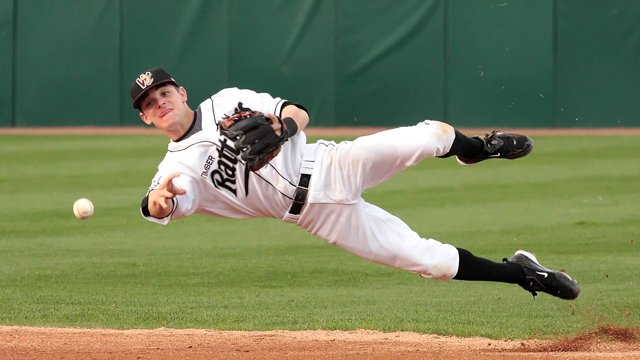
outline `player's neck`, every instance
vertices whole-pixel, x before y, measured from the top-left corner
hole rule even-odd
[[[190,109],[186,112],[185,112],[183,120],[178,122],[176,126],[171,128],[164,131],[167,136],[173,141],[178,141],[185,137],[185,135],[189,133],[195,122],[196,112]]]

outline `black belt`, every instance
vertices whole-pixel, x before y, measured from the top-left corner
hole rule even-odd
[[[311,174],[301,174],[300,179],[298,186],[295,191],[294,196],[294,200],[292,205],[289,211],[290,214],[295,215],[299,215],[304,205],[305,205],[308,193],[308,188],[310,181]]]

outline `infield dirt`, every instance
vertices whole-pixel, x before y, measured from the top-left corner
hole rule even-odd
[[[279,331],[257,332],[159,329],[151,330],[117,330],[21,327],[0,327],[0,358],[5,359],[239,359],[352,359],[356,360],[407,359],[482,359],[640,359],[640,328],[618,328],[610,326],[603,326],[593,331],[573,337],[553,340],[494,340],[483,338],[459,338],[403,332],[387,333],[372,331]]]

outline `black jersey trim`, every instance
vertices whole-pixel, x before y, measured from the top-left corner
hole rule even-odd
[[[148,207],[148,195],[142,199],[140,207],[141,207],[142,213],[145,217],[151,217],[150,211]]]
[[[285,102],[284,100],[279,100],[275,105],[273,112],[273,114],[277,114],[278,117],[281,117],[283,108],[285,106],[283,106]],[[278,107],[280,111],[278,113]]]
[[[308,110],[303,106],[297,103],[289,101],[285,101],[282,105],[281,108],[281,112],[286,106],[291,105],[295,106],[304,111],[308,114],[309,114]]]
[[[194,112],[194,114],[192,122],[189,128],[181,137],[174,141],[175,142],[179,142],[188,138],[194,134],[202,130],[202,119],[201,110],[199,106]]]
[[[218,122],[217,119],[215,112],[215,108],[214,103],[213,96],[208,99],[211,101],[211,107],[214,121],[216,124],[216,126]]]

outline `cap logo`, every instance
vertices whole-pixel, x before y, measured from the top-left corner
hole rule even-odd
[[[154,80],[151,72],[145,72],[147,73],[140,74],[138,78],[136,80],[137,85],[141,87],[140,88],[144,89],[153,83]]]

